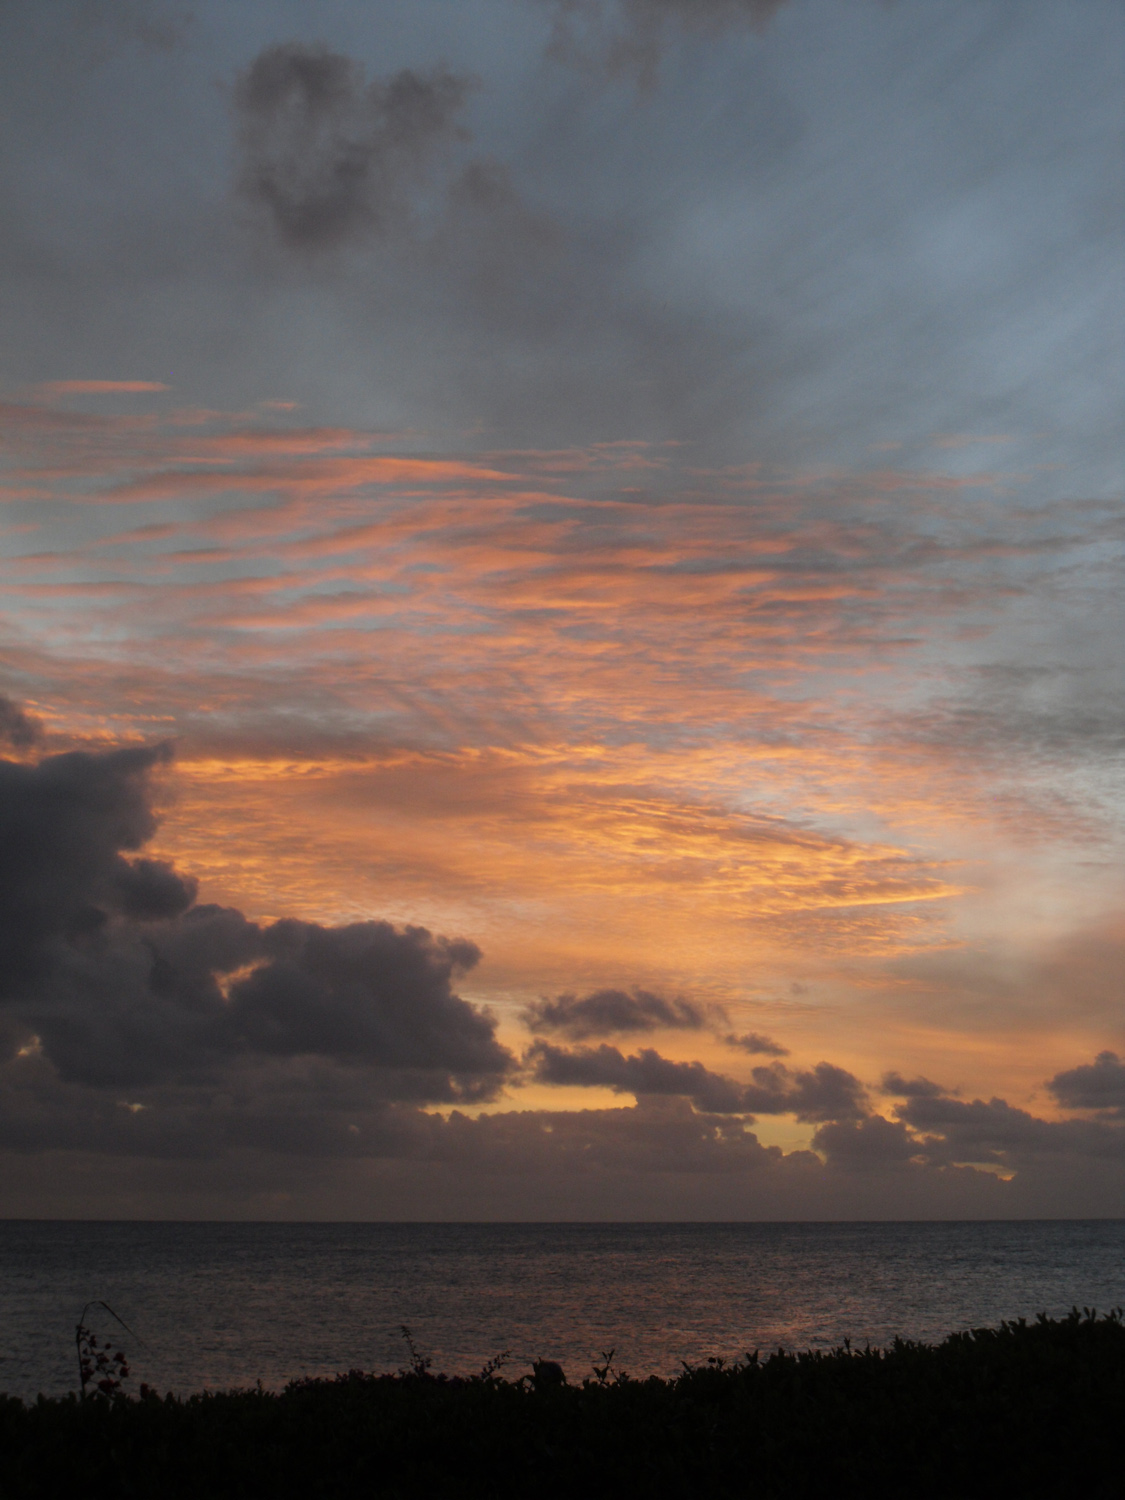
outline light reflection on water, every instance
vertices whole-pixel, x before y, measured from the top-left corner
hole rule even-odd
[[[437,1371],[471,1373],[502,1349],[511,1349],[510,1375],[522,1375],[537,1356],[558,1359],[576,1380],[605,1349],[616,1348],[616,1363],[633,1374],[670,1373],[713,1354],[732,1358],[756,1349],[888,1343],[895,1335],[936,1341],[952,1330],[1084,1305],[1105,1309],[1125,1302],[1125,1221],[954,1224],[286,1225],[0,1222],[0,1390],[24,1396],[62,1393],[75,1385],[73,1327],[86,1300],[104,1298],[146,1343],[130,1340],[107,1320],[104,1331],[125,1343],[134,1379],[181,1392],[245,1385],[276,1387],[301,1374],[329,1375],[349,1368],[396,1369],[407,1361],[398,1326],[406,1324]]]

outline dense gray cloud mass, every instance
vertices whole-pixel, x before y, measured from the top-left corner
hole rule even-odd
[[[230,988],[230,999],[238,1030],[252,1051],[267,1055],[317,1054],[364,1061],[391,1069],[443,1070],[469,1078],[506,1072],[509,1057],[495,1041],[493,1022],[453,994],[449,986],[454,971],[470,969],[481,957],[474,943],[433,938],[421,928],[399,932],[386,922],[355,923],[336,929],[285,919],[263,932],[263,949],[270,961]]]
[[[705,1008],[680,997],[670,1000],[640,988],[629,992],[616,989],[603,989],[582,997],[565,993],[552,999],[544,998],[528,1007],[524,1014],[525,1023],[532,1032],[558,1032],[577,1042],[593,1036],[642,1032],[663,1028],[678,1029],[701,1029],[708,1024],[708,1013]]]
[[[334,929],[290,920],[262,928],[234,909],[194,905],[197,884],[160,860],[125,858],[154,834],[148,775],[171,756],[166,746],[47,756],[33,765],[0,760],[0,1001],[9,1020],[33,1035],[64,1081],[99,1086],[144,1086],[213,1072],[233,1059],[321,1057],[374,1070],[372,1086],[384,1097],[460,1099],[494,1094],[513,1060],[495,1038],[493,1021],[454,994],[450,980],[480,958],[475,945],[371,920]]]
[[[438,149],[460,138],[456,120],[468,93],[469,81],[440,68],[424,73],[403,69],[385,81],[364,82],[362,67],[351,58],[329,51],[325,46],[287,43],[266,48],[240,76],[234,92],[243,158],[239,181],[244,196],[266,209],[280,238],[292,247],[309,250],[336,245],[360,232],[384,233],[408,219],[412,199]]]
[[[7,998],[45,980],[56,963],[56,944],[88,941],[104,927],[111,913],[127,907],[147,881],[144,871],[134,871],[120,852],[136,850],[154,834],[156,825],[149,803],[145,778],[153,767],[170,759],[170,750],[162,747],[120,749],[97,755],[78,753],[45,757],[35,766],[0,760],[0,977]]]
[[[899,1120],[920,1136],[919,1148],[932,1164],[978,1163],[1016,1170],[1021,1163],[1061,1156],[1125,1160],[1125,1133],[1109,1122],[1076,1119],[1049,1121],[1041,1119],[1000,1099],[962,1101],[945,1095],[918,1094],[896,1109]]]

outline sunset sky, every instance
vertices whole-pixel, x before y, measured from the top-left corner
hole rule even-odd
[[[41,0],[0,8],[4,133],[0,164],[0,736],[0,1186],[9,1216],[468,1219],[992,1217],[1125,1214],[1125,968],[1122,431],[1125,14],[1117,0],[253,0],[238,4]]]

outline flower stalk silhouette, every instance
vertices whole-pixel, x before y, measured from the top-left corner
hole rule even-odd
[[[86,1303],[75,1331],[75,1338],[78,1362],[81,1398],[85,1399],[89,1385],[106,1397],[111,1397],[120,1391],[130,1372],[125,1354],[119,1347],[116,1351],[110,1343],[100,1341],[85,1321],[92,1308],[102,1308],[132,1337],[137,1337],[107,1302],[98,1300]]]

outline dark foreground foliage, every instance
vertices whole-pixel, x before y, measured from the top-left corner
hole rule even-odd
[[[1125,1327],[1119,1314],[1074,1313],[1064,1320],[1021,1321],[950,1337],[937,1347],[897,1341],[891,1350],[772,1356],[727,1367],[715,1361],[671,1379],[632,1380],[603,1367],[581,1384],[561,1383],[556,1367],[543,1366],[534,1380],[500,1380],[492,1367],[469,1380],[432,1375],[424,1360],[396,1376],[352,1372],[329,1380],[298,1380],[279,1395],[255,1390],[162,1399],[156,1396],[20,1401],[0,1396],[0,1495],[102,1497],[376,1497],[620,1497],[693,1494],[705,1497],[901,1496],[920,1497],[1120,1497],[1125,1491]]]

